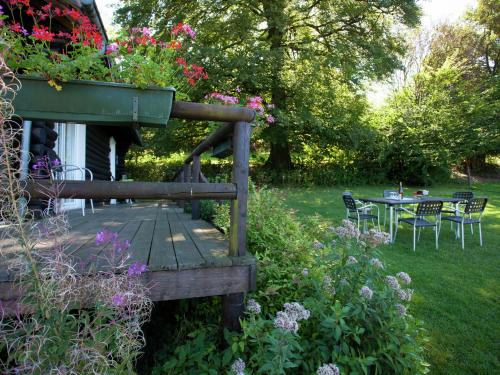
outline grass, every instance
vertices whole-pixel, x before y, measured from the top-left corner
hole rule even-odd
[[[439,240],[439,250],[435,250],[434,233],[430,230],[423,231],[415,253],[412,250],[412,230],[409,225],[400,226],[396,243],[382,248],[382,257],[387,270],[391,273],[406,271],[412,276],[415,293],[411,307],[411,313],[425,322],[430,341],[427,347],[427,358],[431,365],[431,374],[489,374],[500,373],[500,302],[499,298],[500,282],[500,184],[476,184],[473,189],[476,196],[487,196],[489,200],[483,219],[483,247],[479,247],[479,239],[476,226],[474,237],[466,228],[465,251],[461,249],[460,241],[455,239],[448,223],[443,225]],[[345,211],[341,197],[344,188],[337,187],[329,188],[291,188],[283,189],[288,207],[297,210],[298,217],[318,214],[326,221],[337,224],[345,217]],[[388,189],[392,186],[366,186],[349,189],[355,197],[380,196],[383,189]],[[455,191],[465,190],[465,185],[442,185],[428,189],[433,196],[450,196]]]

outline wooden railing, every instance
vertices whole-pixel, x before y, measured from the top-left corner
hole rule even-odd
[[[200,156],[205,152],[209,150],[228,139],[232,142],[233,163],[231,184],[235,187],[236,193],[236,197],[231,199],[230,214],[230,234],[229,232],[230,243],[229,254],[232,256],[241,256],[246,254],[246,227],[247,207],[249,160],[249,153],[251,129],[251,123],[242,121],[238,121],[223,124],[196,147],[194,151],[185,159],[183,167],[179,169],[173,179],[178,183],[187,183],[207,185],[213,185],[219,187],[224,186],[228,184],[209,184],[201,173]],[[200,201],[193,196],[191,199],[192,211],[192,219],[199,219],[201,214]],[[212,199],[226,199],[220,197]]]
[[[173,105],[171,116],[173,118],[212,121],[219,121],[223,124],[199,144],[191,154],[185,159],[183,168],[175,175],[175,183],[155,182],[79,181],[67,181],[59,187],[56,195],[60,198],[89,199],[135,198],[140,199],[159,199],[188,200],[192,201],[193,210],[192,215],[193,219],[199,219],[201,212],[199,199],[231,200],[230,246],[229,251],[229,256],[243,256],[246,252],[246,224],[248,185],[249,151],[251,125],[255,117],[255,111],[245,108],[177,101]],[[201,172],[200,165],[200,155],[228,139],[232,141],[233,151],[233,166],[231,183],[208,183]],[[46,198],[47,192],[55,187],[48,181],[39,180],[34,182],[28,182],[26,188],[27,193],[33,198]]]

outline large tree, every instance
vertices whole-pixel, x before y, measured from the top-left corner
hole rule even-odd
[[[210,89],[229,89],[239,85],[249,93],[260,94],[276,106],[274,112],[277,122],[263,131],[262,136],[270,145],[268,164],[275,169],[288,169],[292,167],[291,151],[293,135],[299,132],[306,134],[310,132],[304,124],[309,123],[311,113],[317,112],[303,96],[307,92],[315,94],[321,92],[329,94],[332,102],[337,97],[325,83],[325,76],[335,77],[339,85],[349,85],[353,92],[365,79],[382,78],[398,67],[399,59],[404,51],[404,43],[397,31],[403,26],[413,26],[418,23],[420,10],[415,0],[266,0],[247,1],[235,0],[125,0],[117,14],[118,21],[125,26],[139,26],[152,25],[160,34],[170,26],[180,21],[188,22],[198,30],[197,48],[190,52],[206,65],[211,75]],[[308,74],[308,79],[303,82],[309,86],[305,91],[301,86],[304,69]],[[320,126],[329,125],[325,119],[319,122]],[[292,110],[304,106],[301,111]]]

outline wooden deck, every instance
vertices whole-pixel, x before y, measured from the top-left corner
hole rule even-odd
[[[104,266],[101,256],[108,248],[95,245],[95,234],[104,229],[119,233],[119,240],[130,240],[131,245],[128,251],[131,255],[130,263],[137,261],[148,265],[148,271],[143,277],[144,281],[151,286],[151,298],[155,301],[160,301],[247,292],[255,288],[255,258],[251,256],[228,257],[229,244],[222,234],[210,224],[202,220],[193,220],[173,203],[163,202],[155,203],[122,204],[97,208],[94,215],[88,208],[84,218],[79,210],[71,212],[68,216],[71,228],[68,251],[75,259],[82,272],[87,273],[92,263],[98,269]],[[12,299],[17,297],[11,283],[15,276],[9,269],[9,257],[19,250],[13,240],[0,240],[3,256],[0,260],[0,298],[4,300]]]

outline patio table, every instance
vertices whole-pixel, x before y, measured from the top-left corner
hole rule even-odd
[[[428,201],[439,201],[449,203],[454,203],[457,209],[458,209],[457,205],[464,200],[459,198],[443,197],[427,197],[404,197],[401,199],[379,197],[369,198],[356,198],[360,201],[364,202],[368,202],[378,204],[384,204],[389,206],[389,228],[390,240],[393,244],[393,218],[394,206],[406,204],[417,204],[421,202]]]

